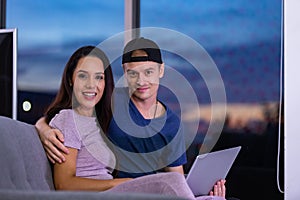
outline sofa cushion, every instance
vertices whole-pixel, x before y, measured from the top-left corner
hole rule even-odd
[[[0,116],[0,188],[3,189],[37,190],[54,190],[51,168],[35,128],[33,125],[14,120],[9,118]]]
[[[168,196],[157,194],[135,193],[124,193],[102,192],[94,192],[72,191],[27,191],[5,190],[0,190],[0,199],[11,200],[30,200],[34,199],[35,200],[39,199],[46,200],[64,200],[68,199],[73,200],[185,200],[184,198],[172,196]]]

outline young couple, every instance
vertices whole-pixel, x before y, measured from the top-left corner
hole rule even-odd
[[[54,182],[57,190],[82,190],[126,192],[135,192],[156,193],[184,197],[188,199],[225,199],[225,179],[217,182],[208,196],[195,197],[186,183],[182,165],[186,163],[185,146],[183,133],[178,117],[165,105],[157,99],[159,80],[164,74],[164,64],[161,58],[161,53],[157,44],[151,40],[143,38],[138,38],[129,42],[124,49],[122,59],[122,64],[128,87],[114,89],[114,82],[110,63],[104,52],[95,46],[84,46],[75,51],[67,63],[64,71],[60,88],[54,101],[47,110],[45,116],[35,123],[49,159],[54,165]],[[155,173],[160,170],[168,173]]]

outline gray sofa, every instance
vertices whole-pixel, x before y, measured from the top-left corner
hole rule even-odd
[[[100,199],[117,200],[128,199],[132,200],[161,199],[183,199],[181,198],[151,194],[125,193],[93,192],[84,192],[80,191],[76,192],[64,191],[55,191],[53,184],[51,166],[48,161],[36,130],[33,125],[22,122],[5,117],[0,116],[0,199],[55,199],[70,199],[74,200],[81,199]]]

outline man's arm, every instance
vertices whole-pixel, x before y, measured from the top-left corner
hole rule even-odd
[[[63,145],[64,139],[63,134],[57,129],[52,129],[46,122],[44,117],[42,117],[36,122],[35,126],[38,132],[41,141],[46,152],[47,156],[52,163],[56,162],[61,163],[65,161],[65,156],[61,153],[63,152],[66,154],[70,153],[69,152],[68,148],[67,148]]]

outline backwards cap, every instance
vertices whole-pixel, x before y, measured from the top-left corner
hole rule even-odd
[[[138,38],[134,39],[127,43],[124,49],[122,59],[122,64],[132,62],[136,62],[151,61],[162,64],[161,52],[158,46],[154,41],[141,37],[142,38]],[[134,50],[142,50],[146,52],[147,54],[147,56],[132,57],[132,54]]]

